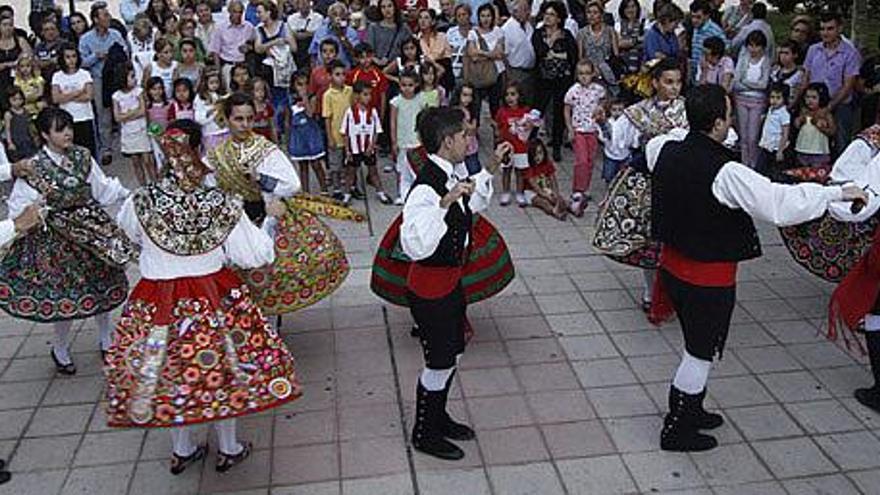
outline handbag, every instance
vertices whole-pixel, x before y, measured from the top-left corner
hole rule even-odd
[[[491,87],[498,81],[498,72],[494,60],[485,59],[475,60],[469,56],[465,56],[463,62],[463,80],[477,89],[483,89]],[[483,51],[489,52],[488,45],[478,31],[474,30],[477,36],[479,48]]]
[[[600,253],[613,256],[626,256],[650,244],[651,198],[651,180],[647,175],[629,166],[623,168],[612,181],[607,194],[599,206],[593,245]]]

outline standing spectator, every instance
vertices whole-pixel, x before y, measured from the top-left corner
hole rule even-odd
[[[516,83],[522,94],[522,100],[525,105],[533,105],[535,101],[534,92],[533,74],[535,65],[535,53],[532,41],[534,29],[530,22],[530,8],[528,0],[516,0],[512,9],[512,15],[501,27],[504,38],[504,44],[506,59],[508,66],[507,74],[508,82]]]
[[[14,85],[20,89],[24,97],[24,108],[30,116],[35,118],[39,111],[43,109],[46,105],[44,98],[46,94],[46,86],[45,79],[39,71],[34,58],[30,55],[22,55],[18,60],[15,71]]]
[[[34,54],[42,75],[47,81],[51,81],[52,75],[57,68],[57,61],[58,51],[62,42],[58,26],[53,20],[45,20],[42,24],[40,39],[37,42],[34,49]]]
[[[747,38],[746,43],[747,55],[738,58],[734,80],[734,89],[738,130],[743,163],[752,168],[757,167],[759,151],[758,146],[762,124],[761,118],[767,107],[766,91],[768,87],[771,67],[770,58],[766,51],[767,41],[763,33],[759,31],[753,31]]]
[[[93,95],[97,112],[97,133],[99,148],[101,152],[101,164],[106,165],[112,161],[112,108],[105,107],[103,103],[103,91],[104,83],[102,75],[105,59],[114,43],[120,45],[127,53],[128,49],[124,39],[118,31],[109,29],[111,17],[105,2],[96,2],[91,7],[90,16],[93,24],[92,29],[82,36],[79,43],[79,51],[82,58],[82,67],[90,71],[94,87]]]
[[[148,6],[145,11],[152,24],[164,33],[165,26],[168,18],[173,17],[174,15],[169,6],[167,0],[150,0]]]
[[[90,28],[88,21],[84,14],[77,12],[73,12],[69,17],[69,30],[66,34],[66,38],[75,45],[78,45],[80,39]]]
[[[4,92],[12,86],[13,80],[12,74],[18,59],[22,54],[31,54],[31,49],[26,39],[16,35],[13,17],[9,14],[0,14],[0,86]]]
[[[227,7],[229,23],[217,27],[212,35],[208,50],[217,66],[221,67],[223,78],[226,85],[230,82],[230,74],[232,66],[237,63],[243,63],[250,44],[254,38],[255,32],[253,25],[243,22],[244,7],[239,0],[231,0]]]
[[[860,101],[861,112],[860,110],[861,120],[860,129],[864,129],[878,122],[878,110],[880,110],[880,54],[876,54],[865,59],[861,67],[858,83],[858,90],[862,97]],[[875,46],[880,48],[880,42]]]
[[[724,45],[724,41],[719,37],[710,37],[705,40],[703,44],[703,52],[700,64],[697,70],[696,80],[699,85],[712,84],[721,86],[728,94],[732,90],[733,80],[735,73],[735,65],[733,59],[725,54]]]
[[[151,143],[147,131],[146,106],[142,87],[136,77],[134,65],[130,63],[118,73],[125,82],[117,85],[121,88],[112,95],[114,118],[120,123],[121,149],[123,155],[129,158],[139,184],[143,185],[156,179],[156,168],[153,160]]]
[[[184,78],[190,81],[195,88],[199,87],[200,80],[204,69],[204,64],[198,61],[197,56],[197,39],[191,38],[184,38],[179,44],[180,59],[178,64],[176,77]]]
[[[712,20],[710,16],[711,12],[710,4],[705,0],[696,0],[690,5],[691,23],[693,30],[691,41],[689,79],[692,82],[696,80],[696,73],[702,58],[702,54],[705,40],[711,37],[716,36],[724,40],[726,45],[726,38],[722,28]]]
[[[454,88],[454,78],[452,77],[451,64],[452,49],[448,42],[446,33],[438,32],[436,28],[436,14],[434,10],[430,9],[422,9],[418,15],[418,20],[419,30],[418,37],[423,55],[428,62],[439,65],[443,68],[443,77],[439,83],[443,86],[449,95]]]
[[[285,122],[287,122],[287,111],[290,104],[288,90],[291,78],[297,70],[293,55],[297,50],[297,43],[295,38],[288,29],[286,23],[280,21],[278,7],[274,2],[265,2],[257,7],[260,24],[256,27],[257,34],[255,38],[255,50],[258,55],[266,54],[266,60],[262,66],[268,65],[269,71],[262,76],[271,89],[271,101],[275,123],[275,128],[280,134],[285,135]]]
[[[564,97],[574,79],[574,69],[578,59],[577,43],[570,31],[564,28],[567,12],[563,2],[556,0],[550,0],[543,4],[539,17],[544,24],[535,30],[532,37],[532,43],[534,47],[538,66],[536,86],[543,89],[537,93],[535,108],[543,113],[552,105],[553,120],[552,124],[551,143],[553,150],[553,159],[558,162],[561,160],[561,149],[564,130]]]
[[[798,52],[799,46],[794,40],[788,40],[781,43],[777,50],[777,64],[773,68],[771,72],[771,83],[782,83],[789,87],[789,93],[786,99],[791,113],[798,107],[805,84],[805,72],[803,67],[797,64],[796,59],[801,58]]]
[[[349,11],[345,3],[337,2],[328,8],[327,17],[323,25],[318,29],[313,38],[309,50],[310,56],[315,60],[321,61],[320,44],[326,39],[335,40],[339,48],[338,60],[347,68],[351,66],[353,59],[354,46],[359,43],[358,34],[352,27],[348,25]]]
[[[469,33],[467,43],[466,56],[474,60],[487,59],[494,62],[498,76],[494,84],[485,88],[477,88],[475,108],[478,115],[482,106],[482,102],[488,100],[491,115],[495,115],[499,109],[503,84],[505,65],[504,39],[501,29],[496,26],[496,15],[494,7],[490,3],[480,7],[478,12],[479,24]]]
[[[796,62],[800,65],[803,65],[807,50],[813,44],[820,41],[819,37],[816,33],[815,24],[813,18],[807,15],[798,15],[791,21],[790,28],[789,38],[797,43],[799,48],[798,51],[800,55]]]
[[[602,104],[606,95],[605,89],[593,80],[596,73],[593,65],[589,60],[581,59],[576,66],[576,83],[566,92],[564,115],[574,154],[574,162],[572,182],[571,211],[575,216],[581,217],[591,197],[589,193],[593,170],[593,163],[598,147],[598,136],[599,126],[595,118],[596,114],[602,111]]]
[[[290,33],[296,38],[297,48],[295,55],[295,60],[298,67],[303,68],[308,67],[309,63],[308,49],[316,32],[323,22],[324,18],[321,14],[311,8],[311,0],[294,0],[294,5],[296,9],[287,19],[287,27]]]
[[[614,88],[619,84],[617,78],[608,62],[610,58],[619,56],[618,39],[613,27],[607,26],[603,21],[603,11],[600,2],[592,1],[587,5],[586,12],[587,24],[578,32],[577,39],[579,54],[579,59],[588,59],[596,69],[597,74],[609,88]],[[612,94],[617,92],[612,89]]]
[[[144,69],[142,80],[143,84],[152,77],[158,77],[163,80],[164,90],[166,95],[173,96],[173,83],[175,79],[177,71],[178,63],[173,57],[174,49],[170,42],[164,37],[159,36],[156,40],[154,47],[155,51],[154,59]]]
[[[470,8],[466,3],[461,3],[455,7],[454,16],[456,24],[449,28],[447,32],[447,40],[452,50],[452,54],[451,61],[452,71],[456,81],[461,81],[464,54],[466,49],[467,39],[471,29],[471,13]]]
[[[203,47],[209,47],[211,42],[212,37],[217,25],[214,20],[210,6],[206,1],[200,1],[196,6],[196,21],[195,35],[201,42]]]
[[[257,11],[257,7],[263,2],[260,0],[243,0],[244,9],[244,20],[248,23],[255,27],[259,24],[259,17]]]
[[[79,51],[72,44],[65,44],[59,51],[58,71],[53,75],[52,84],[52,101],[62,109],[68,112],[73,120],[74,143],[89,149],[93,157],[97,156],[97,149],[92,102],[94,90],[93,79],[89,72],[81,68],[81,59]]]
[[[131,60],[135,68],[136,77],[138,81],[142,81],[145,67],[149,66],[155,54],[154,47],[156,38],[155,33],[155,29],[149,19],[145,16],[140,16],[134,23],[127,36],[129,45],[131,52]]]
[[[838,13],[824,13],[820,19],[821,41],[809,47],[805,60],[806,80],[810,83],[820,82],[826,84],[830,97],[827,109],[832,112],[837,126],[834,145],[835,156],[839,155],[849,143],[854,121],[853,89],[860,70],[861,62],[860,54],[851,42],[842,37],[842,19]]]
[[[182,56],[181,49],[181,45],[183,41],[187,40],[191,42],[195,48],[195,59],[200,63],[204,63],[206,58],[206,50],[200,39],[195,34],[195,30],[197,23],[194,19],[181,19],[179,31],[180,37],[175,46],[175,59],[181,62]]]
[[[452,0],[440,0],[439,2],[440,12],[437,18],[437,22],[436,29],[440,32],[447,32],[450,27],[455,23],[455,11],[456,3]]]
[[[367,43],[375,50],[376,64],[383,68],[400,56],[400,46],[403,41],[410,38],[412,34],[408,25],[404,23],[397,3],[393,0],[380,0],[378,5],[381,18],[378,22],[371,23],[367,32]]]
[[[152,2],[149,0],[120,0],[120,13],[123,20],[127,26],[131,26],[135,21],[138,15],[144,13]]]
[[[5,142],[9,160],[13,162],[24,159],[30,158],[35,155],[38,149],[30,132],[30,125],[33,117],[25,108],[25,96],[19,87],[9,87],[6,96],[8,108],[3,118],[5,133]]]
[[[758,31],[762,32],[767,40],[767,46],[766,53],[771,60],[775,60],[776,50],[774,35],[771,25],[766,21],[767,13],[767,6],[763,3],[755,3],[752,7],[751,14],[752,20],[741,27],[730,43],[732,54],[737,54],[737,58],[747,56],[745,44],[746,37],[753,31]]]
[[[684,15],[679,8],[671,4],[666,4],[659,8],[656,21],[651,27],[645,37],[644,50],[644,60],[648,61],[659,58],[670,58],[675,59],[679,58],[681,52],[678,37],[675,32],[676,28]]]
[[[618,21],[615,26],[618,36],[618,46],[620,55],[626,64],[627,73],[635,73],[639,71],[642,60],[646,30],[646,22],[643,18],[639,0],[621,0],[618,11]]]
[[[341,188],[342,184],[342,174],[345,151],[345,139],[341,133],[343,118],[352,101],[352,88],[345,85],[346,67],[338,60],[333,60],[327,67],[331,76],[330,85],[323,94],[322,115],[324,119],[326,134],[328,140],[327,161],[334,198],[339,200],[343,199]]]
[[[754,0],[740,0],[738,5],[731,5],[724,10],[721,20],[721,26],[728,38],[733,38],[739,34],[743,28],[753,20],[753,10]]]

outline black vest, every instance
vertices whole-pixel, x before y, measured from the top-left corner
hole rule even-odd
[[[712,185],[721,168],[735,157],[731,151],[702,133],[691,131],[683,141],[666,143],[660,151],[652,176],[652,237],[674,248],[691,259],[707,262],[718,261],[741,261],[761,256],[761,245],[751,217],[742,210],[729,208],[718,201],[712,192]]]
[[[426,266],[459,266],[463,265],[466,248],[466,241],[472,225],[472,213],[469,206],[469,196],[463,196],[464,209],[457,201],[450,205],[444,218],[447,229],[438,246],[432,255],[416,262]],[[442,199],[449,191],[446,186],[448,177],[441,167],[429,159],[419,172],[410,192],[420,185],[425,185],[433,189]]]

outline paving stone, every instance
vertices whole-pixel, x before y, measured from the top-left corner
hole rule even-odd
[[[545,436],[548,449],[554,459],[592,456],[615,453],[615,447],[605,430],[601,422],[597,420],[543,425],[541,427]]]
[[[831,433],[863,429],[864,427],[860,421],[836,400],[823,400],[825,401],[805,402],[786,404],[785,407],[807,432],[813,434]]]
[[[354,479],[346,479],[342,481],[342,495],[371,495],[380,493],[384,495],[408,495],[413,493],[412,479],[408,473],[397,475],[390,475],[378,477]]]
[[[537,315],[529,316],[507,317],[497,318],[496,322],[501,336],[505,339],[521,339],[542,338],[551,337],[552,335],[549,325],[544,317]]]
[[[847,473],[847,475],[857,486],[863,493],[871,495],[880,495],[880,470],[872,470]]]
[[[570,360],[587,360],[614,357],[620,357],[612,342],[606,335],[589,335],[587,336],[563,337],[559,339],[560,344]]]
[[[784,478],[822,474],[836,471],[835,467],[830,461],[809,438],[794,438],[796,439],[773,440],[754,443],[753,445],[758,454],[777,477]]]
[[[67,468],[73,460],[80,439],[80,435],[68,435],[37,438],[26,438],[22,440],[10,463],[11,471],[18,472],[51,469]]]
[[[15,410],[0,411],[0,439],[15,439],[21,436],[25,429],[34,411],[33,409],[19,409]]]
[[[408,470],[404,444],[401,438],[384,437],[380,438],[357,439],[340,443],[341,459],[341,474],[343,478],[362,477],[368,477],[387,474],[395,474],[404,472]]]
[[[706,484],[698,472],[695,464],[685,454],[671,455],[665,452],[647,452],[641,453],[622,454],[622,458],[628,467],[639,488],[644,492],[648,492],[699,487]]]
[[[709,485],[736,485],[773,479],[771,473],[764,467],[759,459],[747,445],[743,444],[723,445],[709,451],[692,457],[703,477]]]
[[[520,389],[518,382],[512,368],[505,367],[503,368],[489,368],[474,370],[462,370],[459,374],[459,379],[461,382],[463,391],[466,397],[473,397],[506,395],[518,393]]]
[[[489,477],[496,492],[507,495],[563,495],[564,493],[559,477],[551,464],[545,462],[513,466],[495,466],[488,468]]]
[[[340,475],[337,444],[318,444],[292,448],[276,449],[273,454],[271,480],[277,485],[296,484],[337,479]]]
[[[787,495],[786,491],[780,483],[773,481],[774,482],[751,483],[726,487],[722,486],[714,488],[714,492],[718,495]]]
[[[105,464],[120,462],[131,462],[137,460],[145,434],[143,430],[124,430],[104,433],[91,433],[84,436],[74,462],[74,467]]]
[[[545,315],[545,319],[550,327],[551,331],[556,335],[561,336],[570,336],[596,334],[604,332],[604,329],[592,312],[585,312],[580,313]]]
[[[12,382],[38,380],[49,380],[53,378],[55,374],[54,366],[50,361],[43,357],[32,357],[30,358],[19,358],[10,360],[9,364],[0,376],[0,381],[5,382]]]
[[[612,456],[596,457],[558,461],[557,465],[564,484],[570,495],[590,495],[598,493],[608,494],[627,493],[635,491],[636,487],[620,457],[616,455]]]
[[[286,412],[277,414],[274,419],[274,446],[279,447],[295,446],[305,444],[330,442],[336,440],[336,430],[337,424],[335,411],[331,410],[324,411]],[[344,410],[348,411],[355,411],[365,407],[383,407],[385,404],[370,406],[353,406]]]
[[[71,378],[63,380],[55,380],[50,386],[43,400],[42,405],[52,405],[81,404],[85,403],[92,404],[96,402],[103,391],[104,385],[104,380],[103,376],[93,376],[95,377]]]
[[[523,397],[518,395],[467,399],[468,406],[471,413],[474,427],[478,429],[492,429],[531,424],[532,419],[525,401]]]
[[[516,366],[514,372],[522,386],[523,390],[527,392],[562,390],[569,390],[579,388],[579,384],[571,365],[567,362],[560,362],[558,363],[541,363]]]
[[[131,494],[144,495],[150,494],[177,495],[187,495],[198,492],[204,460],[192,465],[182,473],[178,475],[171,474],[169,468],[170,462],[166,461],[147,461],[138,463],[135,472],[131,485]]]
[[[506,347],[512,363],[516,365],[563,361],[565,357],[560,347],[555,338],[543,338],[539,339],[519,340],[508,341]]]
[[[844,470],[853,470],[880,467],[880,440],[866,430],[846,433],[836,433],[815,438],[816,442],[833,461]]]
[[[739,408],[727,408],[724,413],[729,417],[742,432],[746,439],[751,441],[756,440],[802,435],[802,431],[781,406],[777,405],[764,405]]]
[[[26,433],[28,437],[56,435],[63,434],[80,433],[85,430],[94,407],[93,403],[80,405],[49,407],[43,407],[38,409]]]
[[[38,471],[26,473],[15,473],[7,484],[3,485],[3,493],[26,495],[34,495],[55,494],[59,493],[67,476],[67,470],[52,470],[50,471]]]
[[[113,465],[75,468],[71,471],[62,491],[62,495],[117,495],[126,491],[134,469],[134,464],[115,464]]]
[[[536,422],[540,424],[586,420],[594,418],[596,415],[582,390],[551,391],[530,393],[525,397],[534,415]]]
[[[0,409],[14,409],[37,406],[45,390],[50,382],[41,380],[22,383],[14,383],[0,384],[0,397],[2,397],[2,401],[0,401]]]
[[[340,439],[344,440],[380,437],[397,436],[401,433],[400,414],[397,405],[392,403],[384,403],[364,406],[352,406],[340,409],[339,413],[340,419]],[[334,423],[331,418],[327,418],[329,422]]]
[[[806,371],[797,372],[777,373],[760,375],[759,378],[771,393],[779,400],[785,402],[790,402],[825,399],[832,397],[817,380]]]
[[[769,346],[764,347],[736,349],[734,352],[744,365],[753,372],[758,374],[762,373],[784,371],[799,370],[803,367],[781,346]]]
[[[526,427],[518,427],[496,430],[478,431],[478,437],[485,461],[489,465],[499,465],[548,460],[549,456],[540,432],[537,427],[530,426]]]
[[[491,493],[485,472],[481,469],[462,469],[458,470],[418,472],[417,480],[421,494],[430,495],[466,494],[471,495],[490,495]]]
[[[604,418],[641,415],[646,414],[656,414],[658,410],[652,401],[640,386],[619,386],[599,389],[591,389],[587,391],[588,398],[594,407],[599,417]]]
[[[234,473],[218,473],[215,468],[216,459],[210,454],[204,465],[200,489],[204,492],[217,492],[222,491],[245,490],[253,488],[268,487],[270,483],[270,476],[275,479],[272,472],[273,463],[270,459],[270,452],[266,450],[254,450],[246,461],[236,466]],[[289,469],[299,469],[298,464],[289,464]],[[277,455],[273,462],[279,462]]]
[[[674,351],[666,341],[660,332],[629,332],[625,333],[618,333],[612,334],[612,339],[622,355],[626,357],[632,357],[648,355],[666,354]]]
[[[860,493],[851,481],[842,475],[833,475],[829,476],[814,477],[795,480],[787,480],[782,483],[790,493],[820,495],[824,494],[845,495],[856,495]]]
[[[708,394],[723,407],[733,407],[768,403],[773,402],[773,398],[766,390],[763,385],[753,377],[749,376],[732,377],[713,379],[708,388]]]
[[[585,388],[632,384],[638,381],[625,360],[618,358],[594,360],[573,363],[573,366],[580,382]]]
[[[272,488],[271,495],[341,495],[341,484],[337,481],[332,482],[310,483],[287,486],[277,486]]]
[[[655,450],[659,447],[659,433],[663,424],[663,418],[654,415],[626,418],[608,418],[603,421],[618,451],[623,453],[632,452],[639,452]]]

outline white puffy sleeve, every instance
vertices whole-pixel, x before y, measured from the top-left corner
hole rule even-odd
[[[15,238],[15,230],[14,221],[10,219],[0,221],[0,249]]]
[[[291,197],[301,189],[301,183],[293,165],[286,155],[277,147],[267,156],[257,168],[257,172],[260,176],[260,183],[261,189],[266,193],[263,198],[267,200],[274,196],[276,197],[287,198]]]
[[[90,184],[93,197],[103,206],[109,206],[125,198],[129,195],[129,190],[125,188],[117,178],[106,176],[96,161],[92,158],[92,165],[88,180]]]
[[[7,200],[8,214],[10,218],[16,218],[31,204],[42,200],[42,195],[23,180],[17,179],[14,183],[12,190]]]
[[[263,266],[271,263],[275,260],[274,241],[270,236],[250,221],[243,211],[238,222],[223,244],[223,249],[227,259],[232,263],[242,268],[249,269]]]
[[[4,148],[0,145],[0,182],[4,182],[12,178],[11,169],[11,165],[8,161]]]
[[[478,213],[487,209],[490,204],[493,191],[493,175],[484,169],[471,177],[475,184],[474,193],[470,196],[469,205],[473,213]]]
[[[664,145],[671,141],[681,141],[685,139],[688,133],[687,129],[676,128],[669,131],[668,133],[659,135],[648,141],[645,148],[645,153],[648,170],[653,172],[660,153]]]
[[[636,127],[632,123],[626,116],[616,119],[612,126],[610,136],[610,142],[606,142],[605,146],[609,148],[613,156],[630,156],[632,149],[639,147],[641,136],[641,131]]]
[[[830,175],[831,180],[836,181],[848,181],[861,179],[864,174],[869,163],[874,157],[874,153],[871,147],[862,139],[854,139],[845,149],[835,162]]]
[[[421,260],[429,257],[433,254],[447,230],[447,226],[444,220],[447,210],[440,207],[440,196],[430,187],[426,185],[418,185],[410,191],[403,209],[403,219],[400,232],[401,245],[404,252],[413,260]]]
[[[129,196],[124,202],[120,210],[117,215],[116,221],[119,226],[134,243],[141,245],[143,232],[141,225],[136,213],[134,205],[133,197]]]
[[[838,186],[824,186],[813,183],[805,183],[794,185],[789,185],[774,183],[767,178],[744,165],[736,162],[729,162],[721,168],[712,185],[713,194],[719,202],[731,208],[743,210],[754,218],[772,223],[778,226],[794,225],[814,219],[824,214],[831,202],[839,201],[843,198],[842,188]]]

